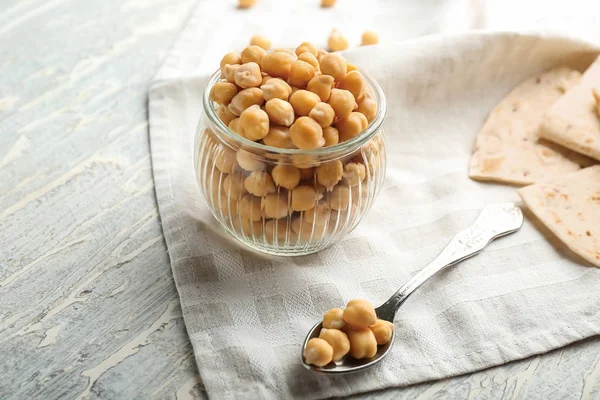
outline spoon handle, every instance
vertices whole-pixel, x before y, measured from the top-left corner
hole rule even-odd
[[[517,231],[523,224],[523,216],[520,208],[511,203],[488,205],[482,210],[474,224],[470,227],[458,233],[434,260],[426,267],[419,272],[405,284],[388,300],[376,310],[378,317],[389,321],[393,321],[396,311],[411,294],[427,280],[441,270],[479,253],[494,239]]]

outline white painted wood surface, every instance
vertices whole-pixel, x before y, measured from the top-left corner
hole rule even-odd
[[[200,398],[204,396],[183,322],[156,207],[149,154],[146,115],[147,90],[151,78],[188,15],[194,0],[106,0],[93,2],[70,0],[0,0],[0,255],[0,398],[83,398],[106,399],[135,398]],[[379,399],[448,398],[481,399],[543,399],[600,398],[600,338],[594,338],[550,353],[465,376],[372,394],[368,397]]]

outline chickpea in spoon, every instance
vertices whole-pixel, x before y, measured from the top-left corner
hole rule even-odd
[[[323,320],[323,327],[320,331],[318,338],[313,338],[308,341],[304,349],[304,356],[306,363],[322,367],[333,361],[339,361],[348,353],[355,359],[371,358],[376,354],[378,344],[387,344],[392,338],[394,326],[391,322],[378,319],[374,308],[368,301],[359,299],[349,301],[345,310],[335,308],[326,313]],[[379,340],[375,335],[376,331]]]

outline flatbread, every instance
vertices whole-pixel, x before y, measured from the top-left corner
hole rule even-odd
[[[575,70],[563,67],[554,69],[525,81],[514,89],[492,110],[477,137],[474,151],[471,161],[469,174],[472,179],[504,182],[519,185],[525,185],[548,180],[558,175],[579,170],[581,167],[593,164],[589,159],[555,144],[538,140],[538,129],[544,113],[572,86],[578,82],[581,74]]]
[[[540,133],[542,137],[585,155],[600,160],[600,116],[598,112],[598,105],[592,90],[600,91],[600,56],[594,63],[585,71],[579,83],[574,86],[551,107],[543,118]]]
[[[589,261],[596,266],[600,268],[600,164],[556,178],[550,182],[537,184],[519,189],[518,193],[531,211],[540,219],[542,223],[574,252]]]

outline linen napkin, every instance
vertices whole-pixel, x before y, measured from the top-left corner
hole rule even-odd
[[[201,110],[201,95],[207,76],[202,74],[176,77],[174,64],[194,63],[188,47],[175,48],[150,93],[149,110],[152,157],[158,203],[165,236],[187,328],[205,388],[210,398],[324,398],[404,385],[471,372],[543,352],[600,333],[600,271],[589,266],[570,253],[530,215],[520,232],[492,243],[483,253],[443,272],[419,289],[396,316],[397,339],[387,359],[371,370],[347,376],[333,377],[313,374],[300,365],[301,344],[308,329],[328,310],[358,296],[379,304],[432,259],[455,233],[471,224],[485,203],[519,200],[514,188],[468,180],[467,170],[474,138],[486,115],[509,90],[524,79],[553,66],[566,64],[583,68],[598,54],[598,48],[583,42],[547,36],[479,33],[418,39],[401,44],[356,49],[347,53],[347,57],[371,73],[381,84],[389,102],[386,124],[388,164],[386,182],[370,213],[352,233],[328,249],[313,255],[295,258],[268,257],[248,251],[223,233],[204,204],[195,181],[192,158],[194,133]]]

